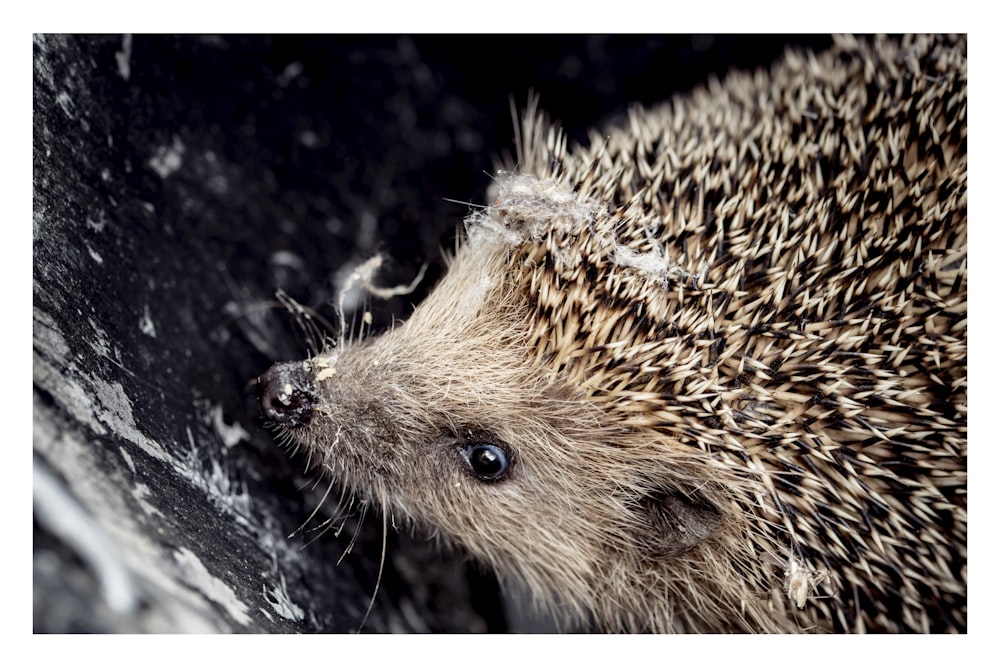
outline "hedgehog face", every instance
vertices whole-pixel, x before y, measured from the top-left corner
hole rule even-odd
[[[641,450],[626,443],[637,434],[603,425],[599,414],[580,401],[559,394],[565,390],[539,377],[515,351],[478,350],[476,374],[456,375],[443,384],[431,381],[438,370],[429,359],[419,364],[426,372],[416,377],[410,373],[412,347],[404,344],[425,320],[416,316],[412,323],[358,348],[348,346],[331,356],[276,366],[260,378],[265,412],[279,422],[325,472],[395,518],[408,518],[425,530],[456,543],[503,576],[516,578],[547,600],[558,590],[562,604],[577,607],[578,618],[608,599],[606,575],[609,562],[627,572],[642,571],[641,562],[662,564],[711,540],[717,534],[722,515],[705,498],[656,486],[649,477],[639,477]],[[486,381],[499,395],[483,395]],[[282,417],[279,405],[284,398],[289,417]],[[566,591],[579,591],[579,597],[567,600]],[[393,359],[389,350],[409,352]],[[455,358],[438,362],[452,367]]]
[[[658,560],[688,551],[716,532],[721,515],[712,501],[677,477],[677,484],[664,487],[672,471],[652,469],[643,453],[644,436],[607,421],[603,412],[539,367],[523,343],[525,310],[522,296],[491,271],[503,249],[485,244],[464,247],[447,277],[406,323],[378,338],[355,345],[348,345],[307,361],[277,365],[259,378],[264,416],[281,425],[323,471],[395,517],[403,516],[461,545],[502,574],[515,576],[537,590],[586,591],[588,596],[600,596],[608,561],[631,570],[637,559]],[[567,601],[587,608],[595,602]]]

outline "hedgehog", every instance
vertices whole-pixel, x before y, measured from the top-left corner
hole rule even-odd
[[[613,632],[965,632],[967,615],[966,46],[964,36],[840,37],[820,54],[791,51],[767,70],[736,72],[652,108],[632,108],[624,121],[571,148],[562,132],[530,103],[519,122],[515,168],[497,173],[488,205],[471,213],[445,275],[407,321],[378,336],[333,343],[305,360],[275,364],[257,379],[263,417],[304,451],[325,474],[392,519],[461,548],[505,582],[516,582],[568,627]]]

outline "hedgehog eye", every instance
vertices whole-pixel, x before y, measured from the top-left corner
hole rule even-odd
[[[465,446],[464,455],[474,474],[483,481],[499,481],[505,477],[509,468],[509,460],[505,451],[500,447],[491,443],[479,442],[473,442]]]

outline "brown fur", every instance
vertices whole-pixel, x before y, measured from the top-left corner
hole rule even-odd
[[[519,173],[498,175],[494,205],[468,219],[467,236],[442,282],[406,323],[377,338],[334,348],[304,363],[316,414],[287,431],[333,476],[385,510],[462,546],[505,578],[518,579],[564,618],[615,631],[964,631],[966,624],[966,64],[964,39],[922,37],[864,42],[844,38],[825,55],[790,54],[769,72],[738,74],[653,109],[634,109],[627,123],[574,150],[536,113],[527,114],[518,146]],[[465,442],[501,442],[510,453],[510,474],[496,483],[478,480],[460,453]]]

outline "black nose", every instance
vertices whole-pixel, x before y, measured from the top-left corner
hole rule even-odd
[[[308,424],[313,414],[317,399],[312,387],[312,380],[309,373],[304,369],[301,362],[277,363],[257,378],[259,402],[264,418],[286,427],[294,427]]]

